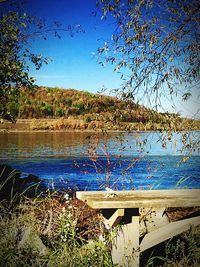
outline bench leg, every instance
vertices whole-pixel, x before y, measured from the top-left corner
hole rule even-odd
[[[180,234],[183,232],[188,230],[191,226],[195,226],[200,225],[200,216],[196,217],[181,220],[170,223],[169,224],[159,228],[145,235],[140,245],[140,248],[141,252],[142,252],[150,248],[175,236],[176,235]]]
[[[140,211],[140,236],[142,236],[156,229],[169,224],[170,222],[169,218],[168,217],[165,212],[166,209],[164,208],[141,208]]]
[[[132,220],[131,223],[126,224],[121,227],[118,231],[117,235],[114,241],[113,240],[112,255],[113,263],[115,264],[119,264],[119,266],[134,267],[139,267],[139,216],[132,216]]]

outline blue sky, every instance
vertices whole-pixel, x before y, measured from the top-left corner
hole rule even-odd
[[[43,55],[51,58],[52,62],[38,71],[33,70],[32,68],[31,73],[36,79],[38,85],[55,86],[66,88],[73,88],[93,92],[97,92],[104,86],[111,88],[119,87],[121,82],[119,76],[113,72],[112,66],[108,66],[104,68],[98,64],[97,59],[94,55],[96,52],[98,47],[104,43],[103,38],[106,39],[110,38],[113,29],[111,23],[101,23],[100,16],[94,17],[91,12],[95,10],[95,0],[91,0],[83,1],[79,0],[69,1],[46,1],[30,0],[27,6],[30,12],[46,20],[47,24],[51,24],[54,20],[59,21],[64,25],[81,25],[85,32],[76,34],[71,38],[67,32],[61,32],[61,39],[55,38],[49,34],[48,41],[43,41],[37,39],[31,42],[32,47],[35,51],[43,54]]]
[[[99,91],[104,87],[110,89],[119,88],[122,83],[120,76],[113,71],[113,66],[108,65],[103,67],[98,64],[97,59],[94,55],[99,47],[103,45],[105,41],[110,39],[113,32],[114,26],[113,21],[101,21],[101,15],[99,12],[96,17],[91,14],[96,10],[96,0],[61,0],[57,1],[53,0],[25,0],[25,9],[34,15],[45,20],[47,25],[52,24],[55,20],[60,22],[65,26],[70,25],[81,25],[85,32],[75,34],[73,38],[66,32],[61,32],[61,39],[55,38],[51,33],[46,41],[38,38],[31,40],[30,45],[33,52],[40,53],[44,56],[49,57],[53,60],[48,65],[44,65],[38,72],[33,68],[30,69],[30,75],[36,78],[36,83],[39,85],[64,88],[71,88],[88,91],[95,93]],[[199,97],[198,88],[195,89],[194,96],[188,101],[183,103],[180,96],[174,99],[177,108],[172,108],[173,103],[165,97],[162,99],[164,108],[171,112],[178,112],[183,115],[191,117],[199,111]],[[196,117],[200,117],[199,112]]]

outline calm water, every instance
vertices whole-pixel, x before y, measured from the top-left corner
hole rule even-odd
[[[158,133],[132,133],[130,134],[110,133],[107,137],[102,134],[55,132],[42,132],[40,133],[0,133],[0,164],[7,164],[22,171],[25,175],[30,173],[37,175],[45,181],[45,183],[57,188],[68,187],[76,187],[80,190],[88,189],[86,190],[102,189],[108,185],[114,188],[121,189],[141,188],[143,189],[152,188],[156,189],[173,188],[177,187],[181,188],[185,187],[190,188],[200,188],[200,156],[198,151],[193,151],[189,159],[185,163],[181,150],[182,146],[181,139],[181,134],[174,134],[172,138],[168,138],[166,145],[162,146],[159,140],[163,137]],[[192,132],[191,137],[194,141],[199,139],[199,132]]]

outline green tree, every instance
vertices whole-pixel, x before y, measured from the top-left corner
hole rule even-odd
[[[53,116],[53,109],[52,105],[51,105],[47,103],[42,103],[41,109],[43,113],[43,116],[46,116],[44,117],[49,116]]]
[[[97,3],[103,13],[102,19],[111,18],[112,22],[114,21],[115,27],[110,41],[105,42],[104,46],[98,49],[98,54],[100,58],[100,64],[104,64],[108,62],[114,65],[115,71],[120,73],[124,84],[116,92],[126,99],[133,99],[140,97],[144,103],[144,99],[151,101],[152,108],[162,104],[160,101],[162,95],[168,94],[172,96],[181,93],[183,100],[187,100],[199,83],[199,65],[200,67],[199,54],[200,25],[199,23],[200,15],[199,0],[189,0],[178,1],[164,0],[98,0]]]
[[[60,107],[56,110],[56,116],[63,117],[65,116],[65,110]]]
[[[11,95],[17,102],[17,100],[20,87],[25,86],[28,88],[32,87],[34,83],[34,78],[30,77],[28,73],[29,68],[27,63],[27,59],[35,65],[36,69],[39,69],[42,65],[42,63],[47,63],[47,59],[42,57],[42,55],[36,55],[32,53],[27,49],[24,46],[27,41],[28,35],[26,29],[31,27],[32,24],[36,22],[28,15],[26,14],[21,15],[16,12],[9,12],[0,16],[0,83],[0,117],[14,121],[15,119],[14,113],[9,110],[6,104],[9,100]]]
[[[56,22],[48,26],[44,21],[24,12],[24,8],[16,7],[12,7],[13,11],[6,11],[2,8],[0,12],[0,118],[7,119],[13,121],[15,121],[16,116],[12,115],[17,113],[17,109],[15,113],[11,113],[6,104],[9,100],[10,96],[15,97],[15,101],[18,102],[18,94],[21,87],[32,88],[35,82],[34,78],[29,76],[29,67],[32,63],[38,71],[41,68],[43,64],[47,64],[50,60],[40,54],[36,54],[31,51],[30,39],[35,38],[42,38],[46,40],[49,33],[53,33],[56,37],[61,38],[58,32],[67,31],[72,35],[75,32],[83,31],[78,24],[78,26],[64,27],[59,23]],[[3,7],[3,3],[0,3],[0,7]]]

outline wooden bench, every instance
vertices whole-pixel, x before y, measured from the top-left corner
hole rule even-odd
[[[113,227],[122,222],[122,227],[120,227],[113,242],[112,251],[112,255],[113,263],[117,263],[121,266],[127,266],[134,267],[139,266],[139,257],[140,253],[164,241],[189,229],[193,225],[195,226],[200,224],[200,216],[190,218],[174,222],[170,222],[165,213],[166,208],[171,207],[195,207],[200,206],[200,189],[182,189],[178,190],[146,190],[124,191],[80,191],[76,193],[77,198],[87,202],[89,206],[95,209],[101,209],[103,214],[105,217],[105,225],[109,228]],[[140,240],[142,236],[142,242]]]

